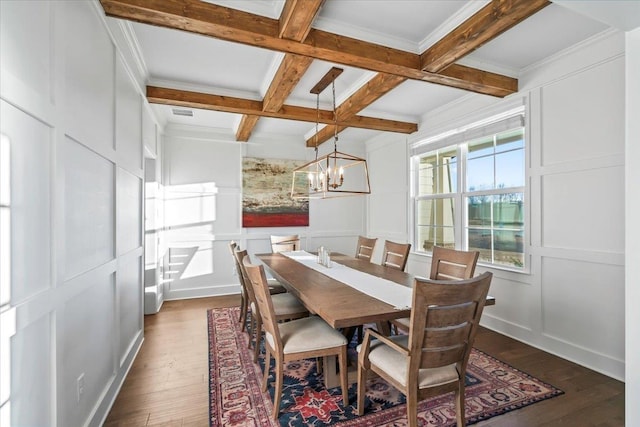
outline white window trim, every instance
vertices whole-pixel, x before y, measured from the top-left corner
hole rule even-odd
[[[448,123],[429,133],[416,135],[409,142],[409,181],[410,185],[408,197],[409,227],[410,238],[415,256],[432,258],[432,254],[424,251],[419,252],[416,243],[416,217],[415,206],[418,176],[416,172],[419,162],[420,154],[413,154],[419,151],[423,154],[453,145],[459,145],[451,142],[450,136],[492,123],[520,112],[525,116],[523,122],[525,141],[524,155],[525,171],[525,186],[509,188],[512,190],[524,193],[525,210],[524,215],[524,238],[523,257],[526,265],[522,269],[500,264],[490,263],[479,260],[478,265],[486,268],[527,275],[531,275],[531,255],[530,248],[531,238],[530,193],[530,160],[531,146],[530,113],[528,98],[524,97],[510,100]],[[459,190],[453,194],[456,224],[463,224],[460,229],[465,230],[467,224],[467,213],[462,203],[468,192],[461,190],[466,172],[466,147],[463,160],[459,163],[457,174]],[[456,233],[454,242],[457,248],[467,247],[467,241],[466,233]],[[500,190],[487,190],[487,195],[496,194],[501,194]]]

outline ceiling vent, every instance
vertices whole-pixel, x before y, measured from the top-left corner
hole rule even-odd
[[[193,117],[193,111],[191,110],[183,109],[179,109],[174,108],[172,111],[174,115],[178,116]]]

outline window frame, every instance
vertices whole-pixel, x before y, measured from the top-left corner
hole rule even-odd
[[[489,227],[492,235],[491,244],[491,261],[479,259],[478,264],[486,267],[526,274],[530,273],[530,262],[529,241],[531,224],[529,214],[530,192],[529,169],[530,132],[527,120],[528,116],[525,106],[521,104],[518,107],[496,114],[459,128],[441,133],[433,137],[416,142],[410,151],[409,168],[410,195],[409,200],[411,239],[414,250],[418,255],[432,256],[431,250],[425,250],[419,240],[419,228],[424,224],[418,224],[418,214],[419,202],[427,200],[444,199],[452,199],[454,211],[453,220],[454,244],[456,249],[469,250],[469,231],[479,227],[471,227],[469,223],[469,211],[468,198],[476,196],[492,196],[516,193],[522,193],[522,216],[523,220],[522,231],[522,267],[494,262],[495,246],[494,232],[502,230],[495,226],[493,207],[491,209],[491,221]],[[522,116],[522,125],[491,132],[494,150],[490,155],[493,159],[494,188],[469,191],[467,185],[468,145],[489,134],[473,138],[465,138],[463,134],[469,130],[487,128],[498,119],[511,116]],[[457,187],[454,193],[419,194],[420,170],[420,160],[437,152],[450,151],[456,149],[457,175]],[[495,184],[496,164],[496,155],[514,150],[496,151],[496,136],[517,129],[522,129],[523,147],[515,150],[523,150],[523,186],[500,188]],[[505,231],[515,231],[506,226]]]

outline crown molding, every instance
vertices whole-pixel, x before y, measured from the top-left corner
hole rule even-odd
[[[263,97],[259,94],[255,92],[238,90],[199,84],[154,78],[150,77],[146,85],[187,91],[212,94],[221,96],[232,97],[247,99],[258,101],[262,101]]]
[[[344,23],[340,23],[333,20],[318,16],[314,21],[313,28],[331,33],[369,42],[396,49],[412,53],[419,54],[418,45],[416,42],[407,39],[373,31],[352,25],[345,26]]]
[[[521,76],[537,69],[542,68],[549,64],[554,62],[563,57],[571,55],[576,52],[580,51],[603,40],[620,33],[620,30],[613,28],[609,28],[577,43],[552,55],[530,65],[519,71]]]

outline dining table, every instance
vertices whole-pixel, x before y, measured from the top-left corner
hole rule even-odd
[[[375,323],[383,334],[390,334],[389,321],[410,316],[411,294],[415,276],[405,272],[340,253],[332,253],[329,267],[318,263],[315,254],[302,251],[257,254],[256,256],[264,265],[270,274],[303,303],[310,312],[320,317],[334,328],[348,331],[363,325]],[[340,385],[335,362],[326,359],[324,376],[326,388]],[[485,305],[495,305],[495,298],[488,296]],[[384,292],[380,293],[380,288],[384,288]]]

